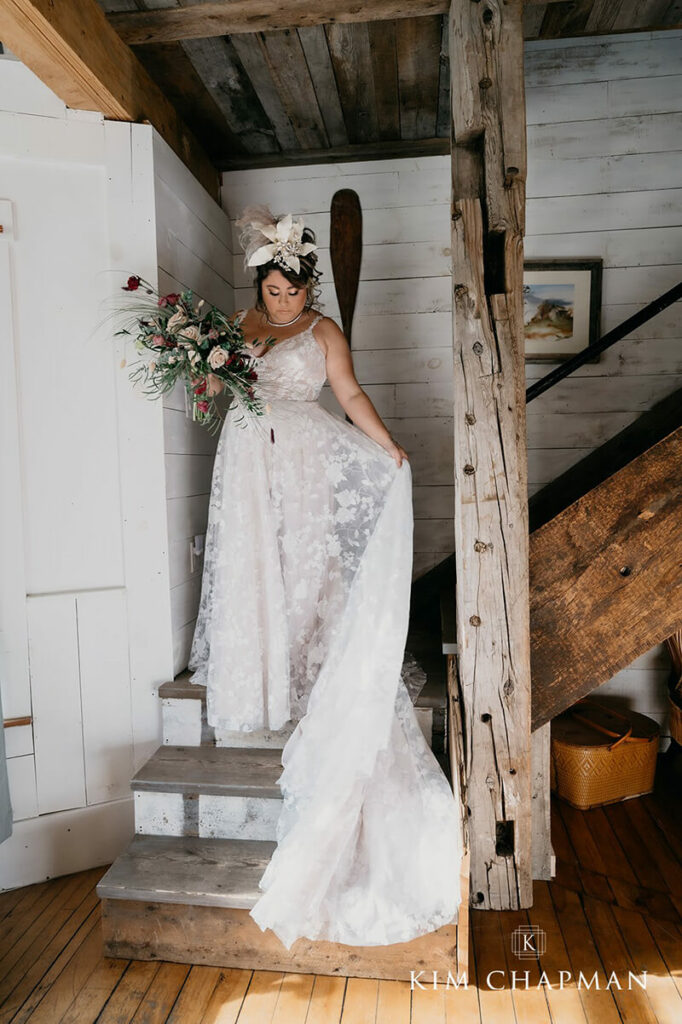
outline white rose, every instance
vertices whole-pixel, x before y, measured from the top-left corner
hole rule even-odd
[[[211,351],[208,357],[208,363],[213,369],[217,369],[225,365],[227,359],[227,355],[224,349],[220,347],[214,347]]]
[[[180,310],[171,316],[166,324],[167,330],[174,331],[178,327],[185,323],[187,318]]]
[[[196,326],[192,325],[184,328],[178,332],[179,336],[193,341],[198,341],[200,334],[200,329]]]

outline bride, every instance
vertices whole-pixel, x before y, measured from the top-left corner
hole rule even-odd
[[[317,259],[314,233],[289,214],[275,219],[267,208],[251,207],[237,221],[247,267],[256,267],[256,303],[241,316],[246,343],[252,348],[258,376],[254,389],[264,403],[263,415],[243,415],[233,406],[228,410],[217,447],[210,498],[201,599],[189,663],[193,683],[206,685],[208,723],[221,730],[280,730],[289,722],[294,728],[282,751],[282,808],[277,825],[277,847],[259,883],[262,894],[250,912],[261,929],[271,928],[288,949],[298,937],[366,946],[406,941],[456,920],[459,902],[460,805],[419,727],[402,667],[408,623],[412,564],[412,482],[408,454],[392,437],[355,377],[349,344],[334,322],[316,311]],[[352,423],[324,409],[317,400],[326,379]],[[215,394],[223,384],[212,374],[209,388]]]

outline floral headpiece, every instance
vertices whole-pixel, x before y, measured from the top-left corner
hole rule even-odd
[[[236,224],[240,230],[239,241],[245,253],[245,267],[253,267],[274,261],[296,273],[300,274],[300,257],[304,257],[318,248],[314,243],[301,241],[305,226],[302,218],[294,218],[291,213],[275,218],[267,206],[252,206],[245,209]]]

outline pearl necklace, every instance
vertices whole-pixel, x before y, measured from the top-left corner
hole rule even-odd
[[[296,317],[291,320],[287,322],[274,322],[270,320],[269,316],[266,316],[267,323],[271,326],[288,326],[292,325],[299,320],[305,311],[305,306]]]

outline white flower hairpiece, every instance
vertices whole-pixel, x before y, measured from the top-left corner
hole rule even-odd
[[[300,273],[300,257],[305,256],[319,248],[314,243],[301,241],[305,226],[302,218],[294,218],[290,212],[276,219],[267,207],[248,207],[237,222],[237,227],[241,229],[240,242],[245,252],[245,266],[252,267],[275,261],[287,267],[296,274]]]

